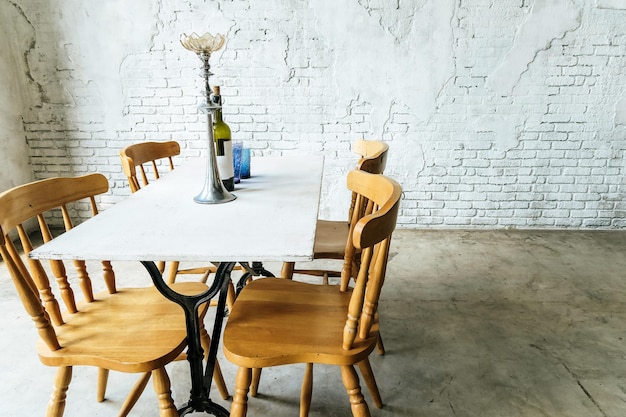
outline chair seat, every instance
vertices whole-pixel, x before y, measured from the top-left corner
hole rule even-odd
[[[225,356],[236,365],[252,368],[257,368],[294,363],[320,363],[338,365],[351,365],[366,359],[375,346],[378,335],[378,324],[374,325],[368,339],[357,338],[351,350],[342,349],[342,336],[351,292],[340,292],[338,286],[324,286],[277,278],[264,278],[250,282],[243,290],[237,299],[223,335]],[[324,320],[310,319],[323,316]]]
[[[349,226],[347,222],[343,221],[317,220],[316,233],[314,245],[314,258],[331,259],[343,259],[344,257],[345,248],[349,233]]]
[[[89,365],[124,372],[148,372],[160,367],[176,359],[186,346],[186,330],[184,312],[180,306],[166,298],[153,287],[145,288],[120,288],[116,294],[101,292],[95,295],[95,301],[91,303],[82,302],[78,304],[79,312],[74,314],[64,313],[65,324],[54,327],[62,348],[52,352],[41,339],[38,343],[37,348],[42,363],[49,366],[62,366]],[[190,295],[205,291],[209,287],[197,282],[173,283],[172,288],[177,292]],[[207,308],[206,303],[198,314],[203,315]],[[153,344],[145,341],[155,340]]]

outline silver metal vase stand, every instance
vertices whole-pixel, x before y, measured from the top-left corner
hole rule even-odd
[[[210,75],[214,75],[210,72],[210,66],[209,62],[210,54],[203,52],[198,54],[198,56],[202,62],[202,75],[204,79],[204,92],[205,102],[199,106],[200,112],[207,114],[207,167],[203,189],[198,195],[194,197],[194,202],[202,204],[215,204],[224,203],[235,200],[236,196],[230,193],[224,186],[219,175],[213,131],[213,112],[221,108],[220,103],[214,103],[211,99],[211,88],[209,82]]]

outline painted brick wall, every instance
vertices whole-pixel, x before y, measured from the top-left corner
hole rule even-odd
[[[197,114],[200,83],[198,59],[177,42],[182,32],[223,32],[228,38],[226,47],[211,58],[215,83],[221,84],[225,100],[224,114],[236,139],[243,140],[259,155],[322,153],[326,158],[321,215],[328,218],[343,218],[349,196],[344,185],[345,174],[356,162],[349,145],[357,138],[382,139],[391,145],[387,173],[402,183],[405,191],[399,223],[403,227],[507,228],[626,228],[625,180],[626,124],[626,3],[622,1],[544,0],[352,0],[341,2],[327,0],[201,1],[112,1],[104,2],[11,1],[21,18],[11,24],[31,28],[32,38],[28,49],[13,52],[27,63],[23,76],[31,92],[22,113],[32,165],[36,178],[100,171],[109,177],[113,191],[102,200],[111,205],[130,193],[118,163],[119,148],[136,141],[177,139],[183,147],[183,159],[204,154],[206,121]]]

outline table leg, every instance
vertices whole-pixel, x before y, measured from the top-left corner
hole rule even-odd
[[[149,273],[156,287],[165,297],[178,304],[183,308],[185,315],[188,339],[188,361],[190,365],[192,386],[190,400],[177,411],[181,417],[191,412],[204,412],[219,417],[229,417],[229,411],[209,398],[212,377],[215,364],[224,315],[227,293],[231,272],[236,262],[224,262],[219,264],[214,281],[208,290],[203,293],[190,296],[180,294],[174,291],[165,283],[161,274],[154,262],[141,261]],[[212,336],[206,367],[203,371],[203,352],[200,335],[200,324],[198,314],[199,307],[220,293],[219,295]]]
[[[275,277],[275,275],[269,271],[265,269],[262,263],[263,262],[253,261],[251,266],[246,262],[239,262],[246,271],[242,276],[237,283],[236,288],[236,295],[238,295],[246,284],[248,279],[252,278],[254,276]]]

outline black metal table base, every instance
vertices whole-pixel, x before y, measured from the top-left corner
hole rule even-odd
[[[264,268],[262,262],[253,261],[251,266],[246,262],[240,263],[246,271],[242,276],[237,283],[236,288],[236,294],[238,295],[251,277],[255,276],[276,277],[272,273]]]
[[[230,413],[227,409],[207,398],[207,401],[199,404],[197,403],[192,404],[191,401],[182,407],[178,409],[178,412],[180,417],[184,416],[189,413],[198,412],[198,411],[208,413],[220,417],[229,417]]]
[[[150,275],[156,288],[167,298],[181,306],[185,313],[188,347],[187,358],[190,365],[192,386],[189,401],[177,411],[181,417],[192,412],[204,412],[219,417],[229,417],[229,411],[209,398],[211,384],[221,332],[231,271],[234,267],[235,262],[223,262],[219,264],[214,281],[207,291],[193,296],[183,295],[172,290],[164,281],[154,262],[141,261]],[[219,293],[217,308],[206,367],[203,370],[203,362],[204,358],[200,334],[201,325],[198,312],[200,306],[215,297]]]

